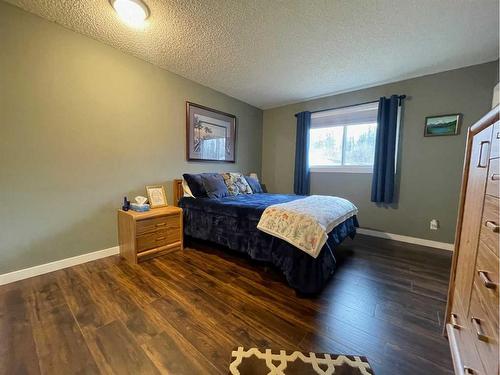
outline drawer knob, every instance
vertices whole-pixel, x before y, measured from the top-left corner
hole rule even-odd
[[[491,176],[491,180],[494,181],[500,180],[500,174],[492,174]]]
[[[475,371],[471,368],[467,366],[464,366],[464,375],[471,375],[475,374]]]
[[[462,327],[457,322],[457,315],[454,313],[453,312],[450,316],[450,323],[454,329],[461,329]]]
[[[498,233],[500,228],[500,226],[493,221],[488,220],[488,221],[485,222],[485,226],[489,229],[495,233]]]
[[[476,335],[479,341],[488,342],[488,337],[484,334],[482,330],[480,318],[472,317],[471,320],[474,326],[474,328],[476,331]]]
[[[479,270],[478,273],[485,287],[489,289],[495,289],[497,285],[489,279],[487,271],[483,271]]]

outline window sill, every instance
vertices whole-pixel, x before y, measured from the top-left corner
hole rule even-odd
[[[358,173],[360,174],[373,173],[373,166],[310,166],[310,172],[317,173]]]

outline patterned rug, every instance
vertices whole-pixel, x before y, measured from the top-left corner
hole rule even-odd
[[[313,374],[328,375],[332,374],[339,375],[373,375],[374,373],[365,357],[360,356],[325,354],[316,353],[288,352],[284,350],[274,352],[270,349],[260,349],[253,348],[246,350],[242,347],[238,347],[238,349],[233,351],[231,363],[229,368],[230,374],[237,375],[258,375],[262,374],[277,375],[304,375]]]

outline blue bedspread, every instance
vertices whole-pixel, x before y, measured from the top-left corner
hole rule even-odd
[[[302,293],[316,293],[320,291],[333,273],[335,268],[335,261],[326,245],[316,259],[288,243],[258,230],[257,225],[261,215],[267,206],[303,198],[304,196],[262,193],[232,196],[219,199],[201,198],[182,198],[179,203],[184,212],[184,235],[198,239],[210,241],[236,251],[246,253],[253,259],[273,264],[283,272],[290,286]],[[358,223],[356,217],[352,217],[334,228],[329,234],[328,243],[333,250],[348,236],[354,237]]]

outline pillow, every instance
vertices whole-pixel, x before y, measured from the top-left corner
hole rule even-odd
[[[183,177],[192,193],[193,197],[200,198],[207,197],[207,194],[205,189],[203,185],[202,176],[205,175],[215,175],[212,173],[190,174],[185,173],[187,174],[183,174]]]
[[[222,176],[226,185],[230,195],[247,194],[252,194],[252,190],[250,186],[247,182],[244,177],[241,173],[223,173]]]
[[[244,176],[251,189],[253,193],[263,193],[263,190],[258,180],[258,179],[255,178],[250,176]]]
[[[189,197],[196,198],[193,194],[186,181],[186,180],[183,179],[182,182],[183,193],[183,197]]]
[[[191,191],[193,196],[199,198],[208,196],[207,195],[205,189],[203,185],[202,179],[200,174],[183,174],[183,178],[186,182],[188,186]]]
[[[227,187],[224,182],[224,180],[222,176],[218,174],[212,175],[202,175],[203,185],[209,198],[222,198],[230,195]]]

